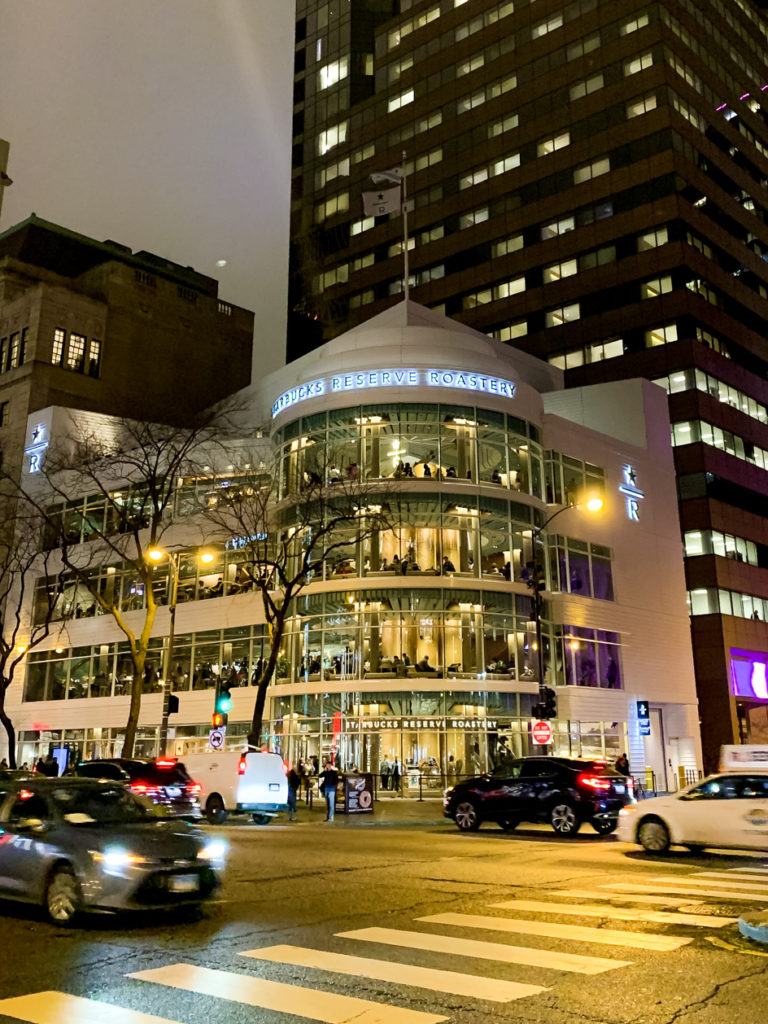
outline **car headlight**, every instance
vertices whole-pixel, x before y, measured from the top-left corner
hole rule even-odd
[[[225,860],[228,847],[227,843],[221,839],[216,839],[209,842],[198,851],[198,859],[209,863],[216,866],[223,866]]]
[[[108,872],[125,868],[132,865],[148,863],[148,858],[134,854],[129,851],[119,847],[110,846],[101,851],[92,850],[90,852],[92,859],[95,863],[99,864]]]

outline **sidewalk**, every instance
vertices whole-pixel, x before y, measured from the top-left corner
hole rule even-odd
[[[336,807],[335,824],[353,827],[365,826],[369,827],[384,826],[433,826],[441,824],[451,825],[450,821],[443,816],[442,798],[432,797],[426,798],[422,801],[413,798],[383,797],[374,802],[372,813],[358,813],[347,815],[343,813],[343,805]],[[323,799],[316,799],[311,810],[301,800],[298,804],[298,823],[312,823],[325,821],[325,803]],[[281,814],[277,820],[281,823],[287,823],[287,815]]]

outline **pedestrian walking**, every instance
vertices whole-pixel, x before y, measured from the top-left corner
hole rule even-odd
[[[391,771],[391,789],[396,792],[399,792],[400,776],[401,772],[399,759],[395,758],[392,764]]]
[[[287,774],[288,793],[287,804],[289,815],[289,821],[293,821],[297,819],[297,801],[298,791],[301,784],[301,777],[294,767],[291,767]]]
[[[327,812],[325,821],[334,821],[337,786],[339,779],[338,772],[329,759],[325,759],[323,765],[323,770],[319,776],[320,791],[323,795],[325,799]]]
[[[384,790],[388,790],[391,771],[391,766],[389,761],[386,756],[385,756],[381,762],[380,767],[380,772],[382,788]]]
[[[627,755],[626,753],[622,753],[615,763],[616,770],[621,774],[625,776],[630,776],[630,766]]]

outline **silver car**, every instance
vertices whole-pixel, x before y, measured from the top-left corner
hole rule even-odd
[[[37,778],[0,782],[0,897],[41,904],[52,921],[65,925],[86,909],[111,910],[165,909],[186,905],[197,905],[210,896],[217,886],[224,863],[225,843],[220,839],[209,841],[198,828],[178,820],[165,820],[160,809],[146,799],[136,796],[117,783],[74,778]]]

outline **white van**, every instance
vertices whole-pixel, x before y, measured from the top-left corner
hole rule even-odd
[[[229,814],[251,813],[254,823],[265,824],[287,806],[288,788],[285,767],[280,754],[251,750],[184,755],[184,764],[191,777],[201,786],[200,804],[210,824],[222,824]]]

